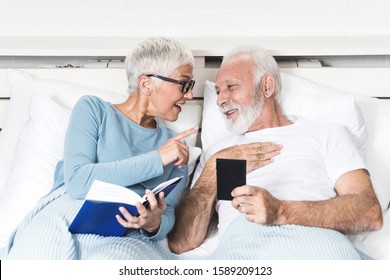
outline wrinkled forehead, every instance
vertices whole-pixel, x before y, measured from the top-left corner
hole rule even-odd
[[[193,66],[191,65],[182,65],[175,69],[171,76],[174,78],[181,79],[181,78],[192,79],[193,77]]]
[[[225,84],[232,81],[252,82],[253,72],[253,62],[248,56],[244,56],[240,55],[242,56],[237,56],[229,59],[229,60],[224,62],[217,73],[216,80],[216,87],[220,87]]]

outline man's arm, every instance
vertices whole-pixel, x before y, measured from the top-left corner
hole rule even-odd
[[[214,213],[214,209],[216,194],[216,182],[215,161],[213,157],[206,164],[205,168],[194,186],[183,199],[176,211],[176,222],[174,228],[168,237],[168,243],[172,252],[177,253],[182,253],[200,246],[205,239],[211,218]]]
[[[216,158],[246,159],[247,163],[247,172],[267,165],[273,162],[272,158],[280,154],[282,146],[271,142],[254,142],[256,143],[244,144],[226,148],[216,153],[208,159],[202,172],[193,188],[185,195],[176,211],[176,220],[175,225],[172,231],[168,236],[168,243],[171,250],[176,253],[182,253],[200,246],[205,239],[210,222],[215,210],[216,192]]]
[[[372,231],[379,230],[383,224],[381,208],[373,189],[369,176],[366,170],[361,169],[348,172],[342,175],[336,182],[335,188],[338,194],[335,198],[322,201],[285,201],[279,200],[274,197],[265,189],[252,186],[247,186],[236,188],[233,192],[234,198],[232,202],[233,206],[241,212],[246,214],[247,220],[262,224],[272,224],[276,225],[291,224],[329,228],[348,234],[356,234],[365,231]]]

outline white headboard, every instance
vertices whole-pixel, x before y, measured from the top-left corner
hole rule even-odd
[[[387,61],[390,54],[390,38],[375,37],[341,38],[295,38],[240,38],[239,42],[233,38],[178,38],[193,50],[196,63],[194,71],[195,85],[193,102],[202,102],[204,85],[205,80],[214,80],[222,56],[232,47],[238,44],[258,44],[268,49],[277,59],[282,71],[301,76],[328,86],[364,95],[383,98],[390,98],[390,69],[388,65],[381,64],[371,65],[366,63],[369,59]],[[141,39],[139,38],[84,38],[13,38],[0,37],[0,129],[4,124],[4,119],[7,112],[7,105],[10,97],[9,86],[7,82],[7,68],[14,68],[23,69],[44,78],[65,80],[117,92],[125,93],[127,86],[123,61],[129,49]],[[335,67],[326,64],[328,59],[342,61]],[[351,65],[350,60],[358,61]]]

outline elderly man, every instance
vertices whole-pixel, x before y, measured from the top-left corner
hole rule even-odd
[[[255,47],[240,47],[225,56],[216,78],[217,103],[225,117],[228,128],[237,134],[226,138],[212,146],[202,157],[194,177],[195,184],[184,198],[176,212],[177,217],[175,226],[168,239],[170,249],[176,253],[182,253],[197,247],[204,241],[211,219],[216,211],[218,215],[218,230],[221,240],[212,257],[219,258],[282,258],[286,259],[337,258],[360,258],[344,234],[354,234],[365,231],[379,230],[383,223],[381,210],[364,163],[356,149],[346,128],[333,124],[311,123],[293,116],[285,116],[280,104],[281,86],[279,70],[273,57],[263,49]],[[247,185],[237,187],[232,191],[233,201],[218,201],[216,197],[216,158],[247,159]],[[243,248],[240,252],[237,247]]]

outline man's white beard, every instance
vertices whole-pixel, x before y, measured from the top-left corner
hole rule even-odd
[[[242,134],[248,131],[254,122],[260,115],[262,112],[264,103],[262,99],[260,100],[254,100],[253,104],[249,106],[245,107],[238,104],[232,103],[232,102],[222,107],[220,107],[220,111],[223,113],[233,109],[238,109],[238,115],[235,121],[229,119],[224,115],[225,124],[228,130],[233,133]]]

